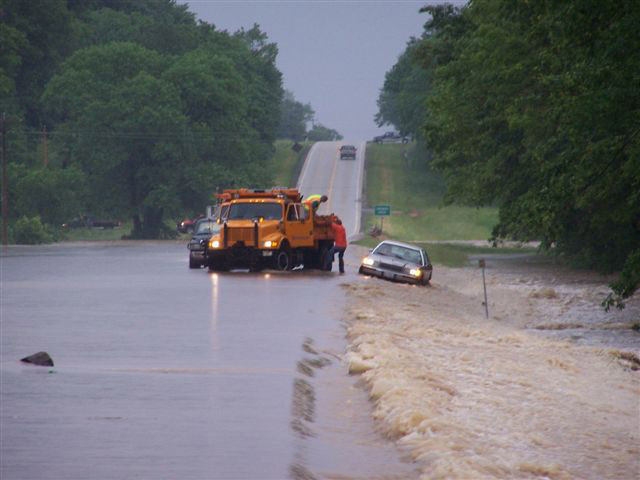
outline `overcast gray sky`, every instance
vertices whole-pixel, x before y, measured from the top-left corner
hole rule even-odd
[[[428,17],[418,12],[423,5],[444,2],[409,0],[388,1],[360,0],[329,1],[325,0],[236,0],[178,0],[188,5],[198,18],[214,25],[218,29],[233,32],[242,27],[248,29],[257,23],[279,47],[277,66],[283,74],[284,87],[293,92],[297,100],[311,104],[316,113],[316,121],[337,130],[348,139],[357,140],[368,139],[389,127],[377,128],[373,118],[377,111],[376,101],[386,73],[395,63],[411,36],[419,36]]]

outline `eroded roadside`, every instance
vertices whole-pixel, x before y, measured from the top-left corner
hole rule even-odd
[[[350,299],[347,320],[349,351],[346,358],[351,373],[359,375],[374,405],[373,416],[388,435],[409,452],[420,466],[423,479],[476,478],[613,478],[620,479],[637,478],[640,471],[640,377],[637,360],[640,349],[640,334],[629,327],[640,318],[640,300],[632,299],[625,311],[605,315],[597,305],[607,287],[590,278],[568,278],[530,269],[504,268],[487,271],[491,319],[484,319],[481,276],[476,270],[438,268],[431,288],[421,288],[363,278],[343,285]]]

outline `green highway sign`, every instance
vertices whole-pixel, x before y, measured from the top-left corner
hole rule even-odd
[[[391,211],[391,209],[390,205],[375,205],[374,208],[374,212],[376,216],[389,216]]]

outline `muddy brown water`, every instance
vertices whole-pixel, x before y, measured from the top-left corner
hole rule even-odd
[[[123,478],[186,479],[365,479],[417,478],[415,467],[373,427],[366,395],[345,372],[341,357],[345,347],[344,329],[340,322],[345,300],[339,285],[346,277],[316,272],[211,274],[203,270],[188,270],[185,244],[171,242],[69,244],[40,247],[8,247],[1,256],[0,469],[2,479],[119,479]],[[55,361],[55,367],[37,367],[19,363],[19,359],[44,349]]]

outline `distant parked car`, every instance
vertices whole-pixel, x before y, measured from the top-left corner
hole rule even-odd
[[[341,160],[346,159],[351,159],[355,160],[357,151],[356,147],[352,145],[344,145],[340,147],[340,158]]]
[[[219,232],[221,225],[217,222],[215,218],[205,218],[197,221],[193,236],[187,246],[189,250],[189,268],[199,268],[205,264],[205,246],[212,235]]]
[[[62,224],[62,227],[66,229],[71,228],[87,228],[106,229],[110,229],[115,228],[121,226],[121,221],[111,220],[99,219],[89,214],[75,217],[68,222]]]
[[[374,137],[373,142],[381,144],[386,143],[408,143],[409,140],[408,137],[403,136],[393,131],[388,131],[382,135]]]
[[[191,233],[195,231],[195,228],[197,220],[198,219],[194,219],[186,218],[177,224],[177,228],[178,232],[183,233]]]
[[[359,273],[391,280],[407,282],[416,284],[427,285],[431,279],[433,268],[427,253],[424,248],[401,242],[386,240],[380,243],[362,260]]]

